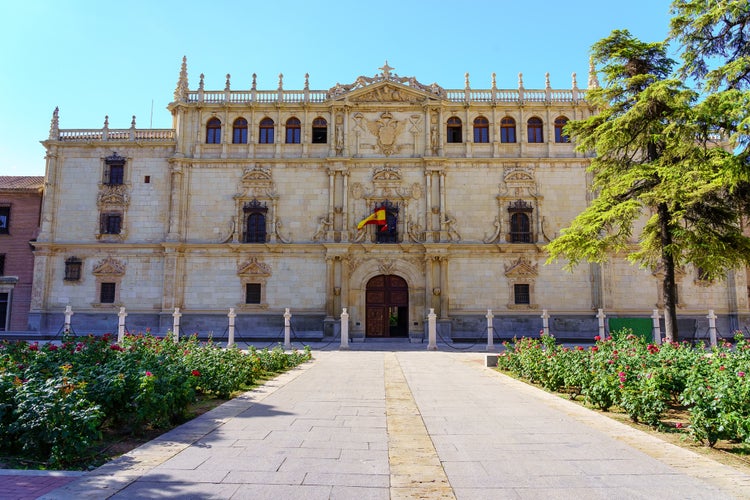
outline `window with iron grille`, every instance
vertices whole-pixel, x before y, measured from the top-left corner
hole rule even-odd
[[[525,305],[530,304],[530,284],[514,284],[513,291],[514,289],[514,303],[520,305]]]
[[[103,184],[108,185],[120,185],[124,184],[125,171],[124,169],[126,161],[126,158],[119,156],[116,152],[105,158],[105,164]]]
[[[116,283],[112,282],[102,282],[100,286],[100,303],[114,303],[116,294]]]
[[[110,212],[101,214],[100,225],[100,234],[121,234],[122,218],[122,214],[118,212]]]
[[[245,288],[245,304],[261,304],[261,283],[247,283]]]
[[[65,260],[65,272],[64,281],[80,281],[81,275],[82,261],[76,257],[72,257]]]

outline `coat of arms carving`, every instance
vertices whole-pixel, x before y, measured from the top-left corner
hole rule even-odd
[[[405,123],[401,121],[394,119],[390,112],[383,112],[379,119],[371,122],[367,122],[368,129],[377,139],[377,143],[382,153],[388,156],[398,151],[400,147],[396,143],[398,137],[405,127]]]

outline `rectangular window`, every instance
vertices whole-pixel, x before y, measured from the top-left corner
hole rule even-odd
[[[246,283],[246,291],[245,304],[261,304],[261,283]]]
[[[108,165],[105,171],[105,175],[104,184],[109,185],[122,185],[124,182],[124,165]]]
[[[0,276],[4,276],[5,258],[5,254],[0,254]]]
[[[0,331],[6,331],[9,315],[9,293],[0,293]]]
[[[0,206],[0,234],[9,234],[10,216],[10,206]]]
[[[327,142],[327,128],[323,127],[312,127],[312,143],[317,144],[323,144]]]
[[[514,303],[519,305],[530,304],[530,288],[529,284],[514,284]]]
[[[101,217],[101,226],[100,230],[101,234],[120,234],[121,230],[122,220],[122,214],[118,213],[104,213]]]
[[[81,277],[81,269],[82,263],[80,259],[74,258],[70,258],[65,261],[65,272],[64,281],[79,281]]]
[[[100,303],[115,303],[116,283],[110,282],[102,282],[100,289]]]

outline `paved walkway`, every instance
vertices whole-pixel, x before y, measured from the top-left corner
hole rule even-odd
[[[392,352],[386,344],[353,345],[350,351],[313,351],[315,360],[280,376],[265,386],[236,399],[41,497],[47,499],[155,498],[288,499],[384,499],[393,498],[524,499],[709,499],[750,498],[750,476],[665,442],[484,367],[484,352],[426,351],[424,344]]]

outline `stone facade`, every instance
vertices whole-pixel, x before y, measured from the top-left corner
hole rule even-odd
[[[61,130],[55,109],[47,149],[47,186],[40,235],[36,243],[31,325],[42,333],[58,330],[66,304],[75,310],[74,324],[87,331],[115,330],[119,306],[127,308],[129,329],[150,327],[163,332],[171,327],[174,308],[181,308],[183,330],[219,334],[226,330],[228,308],[236,309],[238,335],[269,338],[279,334],[285,308],[290,308],[297,333],[332,336],[343,307],[350,313],[351,336],[422,336],[429,308],[437,313],[441,335],[484,336],[487,309],[492,309],[498,335],[508,337],[539,332],[542,308],[550,311],[552,332],[564,337],[588,337],[596,333],[598,307],[610,315],[649,317],[660,301],[657,273],[632,267],[617,256],[603,266],[583,264],[569,274],[560,263],[545,265],[544,246],[590,202],[587,156],[577,153],[560,130],[565,121],[586,118],[593,113],[575,79],[567,89],[525,89],[520,75],[517,89],[497,89],[494,74],[490,89],[472,89],[467,75],[464,89],[450,90],[396,74],[386,63],[376,75],[325,90],[302,89],[285,90],[281,74],[277,90],[251,89],[233,90],[228,74],[225,90],[204,90],[203,74],[196,89],[189,88],[187,66],[184,60],[171,105],[173,129],[160,130],[132,128],[79,130]],[[746,272],[721,283],[700,283],[693,269],[684,269],[680,277],[681,317],[704,318],[709,307],[723,316],[725,329],[738,327],[748,311]],[[379,208],[385,209],[386,221],[356,227]],[[81,273],[65,274],[78,265]],[[588,86],[598,84],[591,74]]]
[[[40,176],[0,176],[0,332],[27,331],[29,310],[32,291],[32,281],[34,257],[30,243],[36,236],[39,229],[39,224],[44,178]]]

